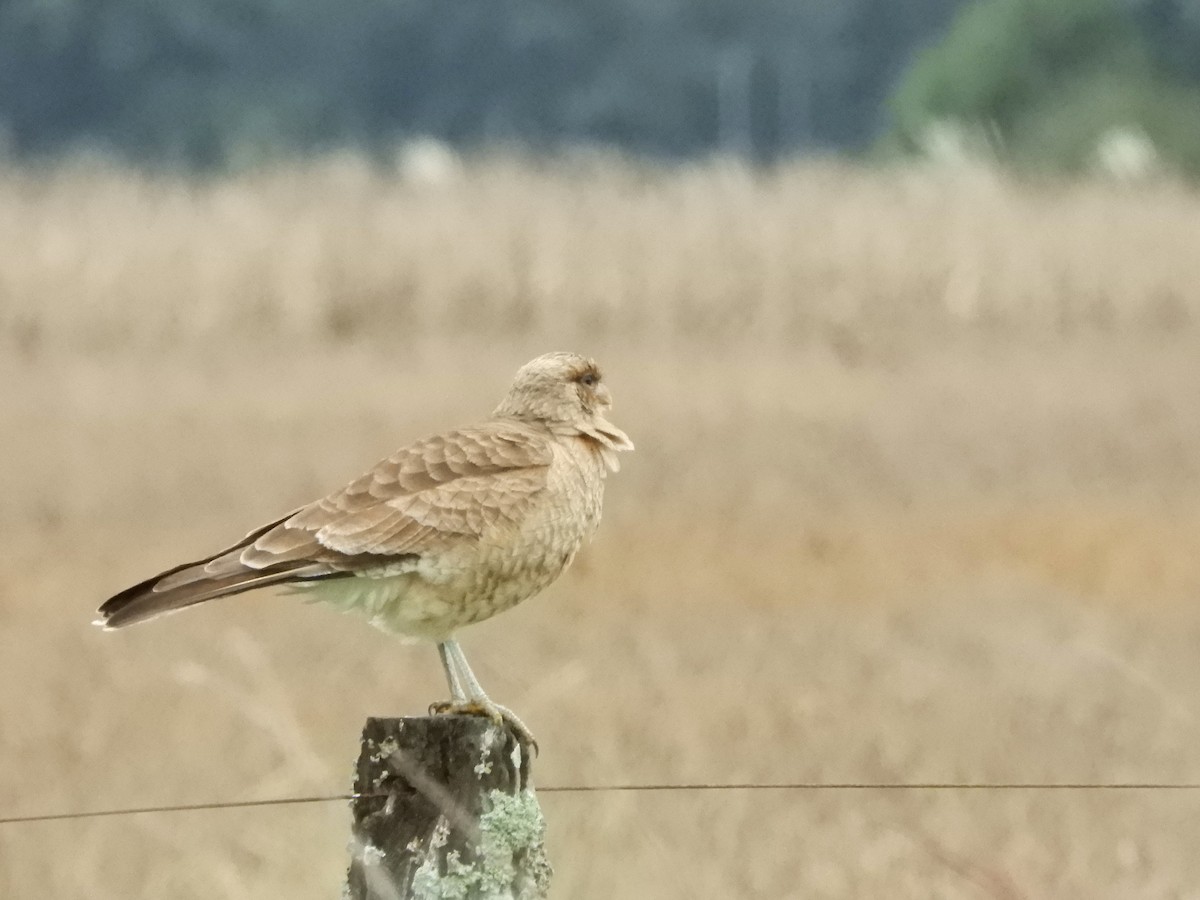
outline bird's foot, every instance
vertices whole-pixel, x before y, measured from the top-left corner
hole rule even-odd
[[[538,755],[539,749],[538,744],[531,731],[517,715],[507,708],[486,698],[471,700],[438,701],[429,706],[430,715],[470,715],[487,717],[498,726],[505,727],[514,734],[523,749],[531,748],[534,756]]]

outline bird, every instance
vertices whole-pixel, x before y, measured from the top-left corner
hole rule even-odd
[[[510,727],[522,743],[538,747],[531,732],[512,711],[492,701],[475,677],[455,636],[461,628],[489,618],[541,592],[564,572],[600,523],[606,475],[619,469],[618,453],[634,449],[630,438],[607,419],[613,399],[594,360],[573,352],[551,352],[520,366],[506,395],[488,419],[479,424],[431,435],[400,448],[344,487],[252,530],[241,540],[209,556],[175,566],[114,595],[100,606],[95,624],[112,631],[209,601],[269,586],[285,586],[309,600],[365,615],[372,625],[390,633],[436,643],[451,699],[433,704],[430,713],[483,715]]]

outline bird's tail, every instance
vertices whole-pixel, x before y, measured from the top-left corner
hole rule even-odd
[[[107,629],[114,629],[138,623],[209,600],[240,593],[265,586],[310,580],[331,574],[323,566],[304,560],[288,561],[262,568],[254,568],[241,562],[242,551],[255,540],[278,523],[274,522],[250,534],[237,544],[209,557],[172,568],[118,593],[106,601],[99,609],[95,623]]]

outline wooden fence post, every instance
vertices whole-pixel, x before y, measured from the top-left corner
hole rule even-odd
[[[369,718],[364,726],[354,786],[353,815],[350,864],[345,896],[353,900],[434,900],[451,897],[466,900],[542,900],[547,894],[552,871],[544,851],[545,822],[529,781],[530,761],[511,732],[481,716],[439,715],[419,718]]]

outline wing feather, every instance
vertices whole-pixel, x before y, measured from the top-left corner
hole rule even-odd
[[[442,549],[456,541],[476,539],[491,528],[517,524],[533,498],[545,487],[552,458],[551,436],[532,427],[506,422],[496,422],[477,428],[459,430],[431,437],[397,451],[345,488],[303,508],[259,536],[241,552],[241,563],[260,570],[284,561],[304,559],[320,562],[334,570],[357,569],[373,564],[386,564],[388,557],[407,556]]]
[[[476,540],[490,528],[516,526],[546,484],[553,453],[550,433],[518,422],[493,421],[476,428],[459,430],[431,437],[399,450],[342,489],[249,533],[242,541],[210,557],[176,567],[121,592],[101,606],[101,623],[116,628],[201,602],[273,584],[287,584],[348,575],[399,561],[410,563],[426,552],[443,550],[456,542]]]

